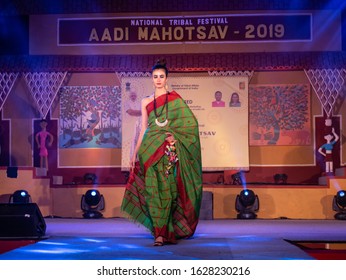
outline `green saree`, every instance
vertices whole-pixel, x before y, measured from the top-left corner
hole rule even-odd
[[[126,188],[121,208],[126,217],[145,226],[155,237],[162,236],[165,242],[175,243],[176,239],[189,237],[193,235],[197,227],[202,194],[202,177],[201,154],[198,123],[192,112],[179,95],[174,91],[168,94],[168,107],[165,106],[166,94],[157,98],[157,112],[161,113],[158,121],[162,123],[166,120],[166,109],[168,108],[167,125],[161,126],[157,125],[153,102],[147,104],[148,120],[148,127],[143,137],[142,143],[138,153],[138,161],[130,175]],[[176,162],[167,149],[172,148],[166,140],[166,132],[171,133],[177,141],[174,145],[173,150],[178,158]]]

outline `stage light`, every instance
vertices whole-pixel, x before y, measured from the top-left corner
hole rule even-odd
[[[96,174],[92,173],[86,173],[83,177],[84,184],[96,184],[97,182],[97,178]]]
[[[244,176],[243,172],[238,172],[236,173],[231,176],[232,180],[232,184],[235,185],[243,185],[243,184],[245,180],[244,181]]]
[[[340,192],[339,190],[335,196],[334,195],[332,207],[334,211],[338,212],[334,215],[335,219],[342,220],[346,220],[346,191],[342,190],[340,190]]]
[[[274,177],[275,184],[287,184],[287,180],[288,178],[287,174],[276,174],[272,177]]]
[[[9,203],[23,203],[21,204],[27,203],[31,203],[31,197],[27,191],[25,190],[17,190],[11,195],[9,199]]]
[[[235,207],[238,213],[237,215],[237,219],[254,219],[258,216],[254,213],[259,210],[259,199],[257,195],[251,190],[247,189],[245,189],[241,191],[239,195],[237,195],[236,200]]]
[[[100,218],[103,216],[101,212],[100,211],[104,210],[105,206],[104,198],[102,194],[101,196],[100,191],[93,189],[87,191],[83,196],[82,194],[81,203],[81,208],[83,211],[83,217],[86,218]]]

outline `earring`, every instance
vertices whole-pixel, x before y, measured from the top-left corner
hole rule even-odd
[[[169,88],[167,83],[166,82],[165,87],[166,91],[168,91],[168,87]]]

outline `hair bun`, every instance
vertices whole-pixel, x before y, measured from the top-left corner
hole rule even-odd
[[[166,60],[164,58],[160,58],[162,59],[158,59],[156,62],[156,65],[160,65],[166,67]]]
[[[152,73],[155,70],[159,69],[163,69],[165,72],[167,77],[168,75],[168,70],[166,66],[166,60],[161,58],[162,59],[158,59],[155,64],[152,68]]]

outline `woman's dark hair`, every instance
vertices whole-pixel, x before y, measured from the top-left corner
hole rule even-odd
[[[167,78],[168,74],[168,70],[166,66],[166,60],[164,59],[159,59],[159,61],[158,59],[156,63],[152,68],[152,73],[155,70],[159,69],[163,69],[165,72]]]

